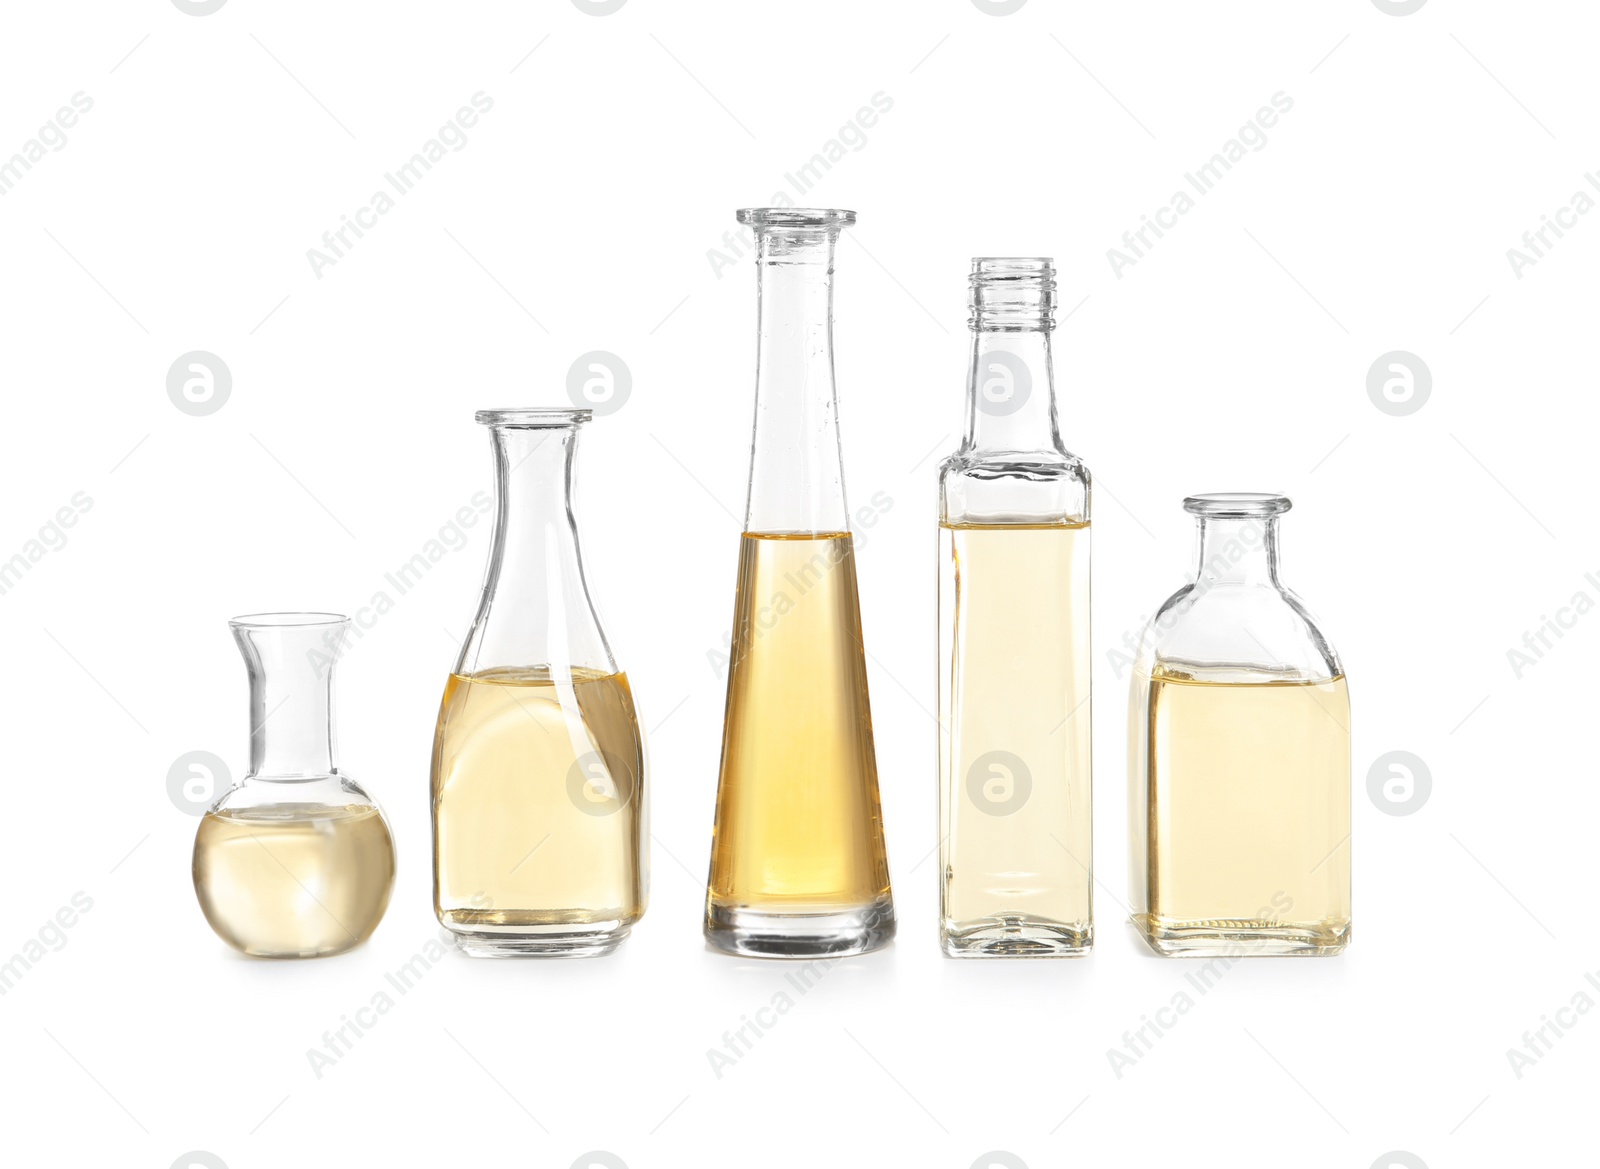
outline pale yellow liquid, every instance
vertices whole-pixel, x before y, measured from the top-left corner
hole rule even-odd
[[[1143,711],[1136,710],[1132,827],[1137,871],[1135,922],[1159,948],[1219,950],[1216,941],[1259,942],[1264,952],[1334,952],[1348,943],[1350,916],[1350,775],[1348,694],[1342,676],[1324,682],[1203,680],[1162,671],[1135,686],[1144,693]]]
[[[389,902],[395,871],[393,841],[380,813],[371,805],[344,806],[282,804],[205,814],[198,829],[193,859],[193,879],[202,910],[215,932],[233,948],[257,957],[316,957],[340,953],[364,941],[374,931]]]
[[[642,837],[646,830],[642,742],[626,675],[576,669],[556,679],[543,669],[497,670],[449,677],[441,704],[432,777],[436,912],[444,925],[487,934],[513,934],[531,927],[602,924],[630,926],[645,910],[647,881]]]
[[[947,525],[942,526],[941,639],[941,788],[942,926],[947,951],[1018,954],[1085,951],[1092,943],[1090,707],[1090,535],[1088,525]],[[974,771],[982,777],[978,799],[972,789]]]
[[[852,541],[849,534],[783,535],[746,533],[741,545],[733,644],[708,899],[712,907],[805,914],[869,905],[889,896]]]

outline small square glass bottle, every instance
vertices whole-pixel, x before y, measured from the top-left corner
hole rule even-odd
[[[1292,505],[1281,495],[1228,493],[1192,496],[1183,503],[1200,528],[1197,578],[1163,603],[1143,633],[1133,673],[1130,724],[1130,810],[1133,922],[1153,949],[1166,956],[1337,955],[1350,940],[1350,712],[1345,677],[1339,658],[1299,598],[1279,583],[1277,518]]]

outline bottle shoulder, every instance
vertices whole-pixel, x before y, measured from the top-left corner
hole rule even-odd
[[[1092,480],[1086,466],[1075,456],[1062,452],[982,452],[959,450],[939,464],[941,513],[946,522],[966,519],[996,522],[1045,519],[1089,523]]]
[[[1136,672],[1147,677],[1156,672],[1180,673],[1204,680],[1325,682],[1344,677],[1344,668],[1338,654],[1315,617],[1297,595],[1279,583],[1197,582],[1180,587],[1152,616],[1140,637]]]
[[[1065,450],[1024,451],[999,451],[971,449],[964,445],[945,458],[939,465],[941,479],[959,475],[980,479],[1021,478],[1038,481],[1061,480],[1080,481],[1087,485],[1090,480],[1090,471],[1079,457]]]
[[[340,811],[364,807],[376,808],[377,804],[359,783],[345,772],[337,769],[318,775],[286,776],[248,775],[216,799],[208,810],[215,814],[271,816],[279,809],[293,809],[299,814],[310,814],[318,809]]]

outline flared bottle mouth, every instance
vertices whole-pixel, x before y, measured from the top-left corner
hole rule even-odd
[[[330,626],[348,623],[349,618],[342,614],[327,612],[289,612],[285,611],[240,615],[229,620],[230,627],[241,629],[273,629]]]
[[[480,410],[475,413],[475,421],[480,424],[495,427],[534,428],[558,428],[573,427],[589,422],[594,414],[588,409],[552,408],[515,408]]]
[[[856,212],[850,210],[802,208],[741,208],[736,213],[738,223],[756,228],[773,227],[797,229],[837,229],[853,225],[856,221]]]
[[[1288,497],[1274,493],[1229,492],[1200,494],[1185,498],[1183,506],[1188,513],[1205,518],[1254,518],[1275,516],[1290,510],[1292,503]]]

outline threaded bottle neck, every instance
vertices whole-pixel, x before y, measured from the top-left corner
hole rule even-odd
[[[1056,285],[1053,261],[1046,257],[1018,258],[978,257],[973,259],[969,295],[969,326],[976,332],[1050,332],[1055,328]]]

